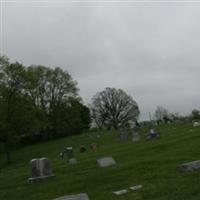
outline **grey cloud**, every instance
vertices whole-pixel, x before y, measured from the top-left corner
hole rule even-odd
[[[80,93],[86,103],[89,103],[92,96],[97,92],[108,86],[113,87],[122,88],[134,97],[138,103],[142,112],[141,118],[148,118],[148,112],[153,112],[158,104],[167,107],[170,111],[183,113],[184,114],[189,112],[194,108],[199,108],[200,96],[198,93],[199,77],[200,29],[199,23],[200,19],[199,8],[182,7],[96,7],[43,6],[16,5],[10,3],[9,6],[4,5],[4,53],[11,58],[18,60],[27,65],[34,64],[41,64],[49,66],[59,66],[68,70],[79,83]]]

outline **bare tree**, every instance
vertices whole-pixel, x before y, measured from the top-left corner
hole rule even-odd
[[[112,128],[117,129],[121,127],[125,127],[136,121],[139,115],[139,108],[136,102],[136,101],[133,100],[131,96],[127,95],[124,91],[120,89],[111,88],[107,88],[103,91],[98,93],[94,96],[92,100],[91,111],[91,115],[97,126],[100,127]]]
[[[169,113],[167,109],[161,106],[158,106],[155,112],[155,118],[158,120],[163,120],[164,118],[169,116]]]

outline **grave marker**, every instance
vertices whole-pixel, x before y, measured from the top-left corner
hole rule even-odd
[[[195,160],[197,161],[194,161],[187,163],[182,164],[179,168],[180,171],[183,172],[191,172],[195,170],[200,170],[200,160]]]
[[[44,179],[51,178],[55,176],[52,171],[52,167],[50,162],[47,158],[43,157],[44,158],[37,159],[33,159],[30,161],[31,169],[31,177],[27,180],[30,182],[35,182],[35,181]]]
[[[117,164],[116,163],[115,160],[111,157],[103,157],[105,158],[101,158],[97,160],[98,165],[101,167],[107,167],[113,165]]]
[[[86,193],[83,193],[75,195],[71,195],[60,197],[52,200],[89,200],[89,198],[87,194]]]

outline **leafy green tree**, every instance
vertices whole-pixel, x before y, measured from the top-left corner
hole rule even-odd
[[[196,109],[192,110],[191,116],[193,118],[191,119],[198,120],[200,119],[200,111]]]
[[[0,121],[0,142],[4,144],[7,161],[10,162],[10,144],[22,131],[19,129],[25,128],[27,124],[26,123],[28,118],[25,117],[25,110],[27,105],[28,105],[26,100],[22,93],[24,84],[25,70],[24,66],[19,63],[9,63],[8,59],[1,57],[0,62],[0,98],[0,110],[1,114]],[[27,111],[30,109],[29,107]],[[31,119],[32,121],[32,116]]]
[[[82,104],[79,100],[73,98],[69,98],[67,102],[63,102],[63,103],[56,107],[56,111],[57,115],[56,114],[57,123],[55,129],[56,127],[56,131],[54,130],[57,134],[58,136],[61,135],[66,135],[64,136],[75,134],[79,134],[88,129],[90,124],[90,113],[89,108]]]
[[[41,120],[45,122],[43,127],[43,131],[49,131],[56,132],[57,130],[58,117],[60,110],[59,108],[62,107],[63,103],[67,102],[69,98],[78,98],[78,90],[76,86],[77,84],[72,78],[70,74],[66,71],[64,71],[58,67],[54,69],[38,65],[40,66],[34,66],[28,67],[27,72],[26,90],[27,94],[31,97],[33,104],[41,110],[41,114],[40,117],[44,120]]]
[[[10,147],[12,143],[18,141],[23,136],[27,136],[34,137],[38,135],[42,135],[47,139],[53,137],[68,135],[82,132],[84,130],[89,128],[90,120],[90,116],[89,109],[81,103],[81,99],[78,94],[78,90],[76,81],[74,81],[69,73],[57,67],[55,68],[51,68],[39,65],[35,66],[26,67],[17,62],[13,63],[10,63],[8,58],[4,57],[0,57],[0,142],[4,144],[8,163],[10,160]]]

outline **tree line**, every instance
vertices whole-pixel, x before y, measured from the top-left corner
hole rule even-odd
[[[10,159],[10,145],[17,142],[26,143],[35,142],[63,136],[81,133],[89,128],[90,122],[90,112],[88,107],[84,105],[78,93],[78,89],[76,81],[74,81],[69,73],[58,67],[53,68],[37,65],[27,67],[17,62],[11,63],[7,57],[0,57],[0,142],[4,145],[8,162]]]
[[[79,91],[77,83],[67,71],[57,67],[53,68],[40,65],[25,66],[18,62],[10,62],[7,57],[1,56],[0,59],[0,143],[4,145],[7,161],[10,161],[10,147],[13,143],[28,144],[54,138],[67,136],[82,133],[90,128],[91,122],[95,123],[96,127],[115,130],[132,126],[139,116],[139,108],[135,100],[123,90],[107,87],[102,92],[98,92],[92,99],[92,103],[88,106],[84,105],[82,100],[78,93]]]

